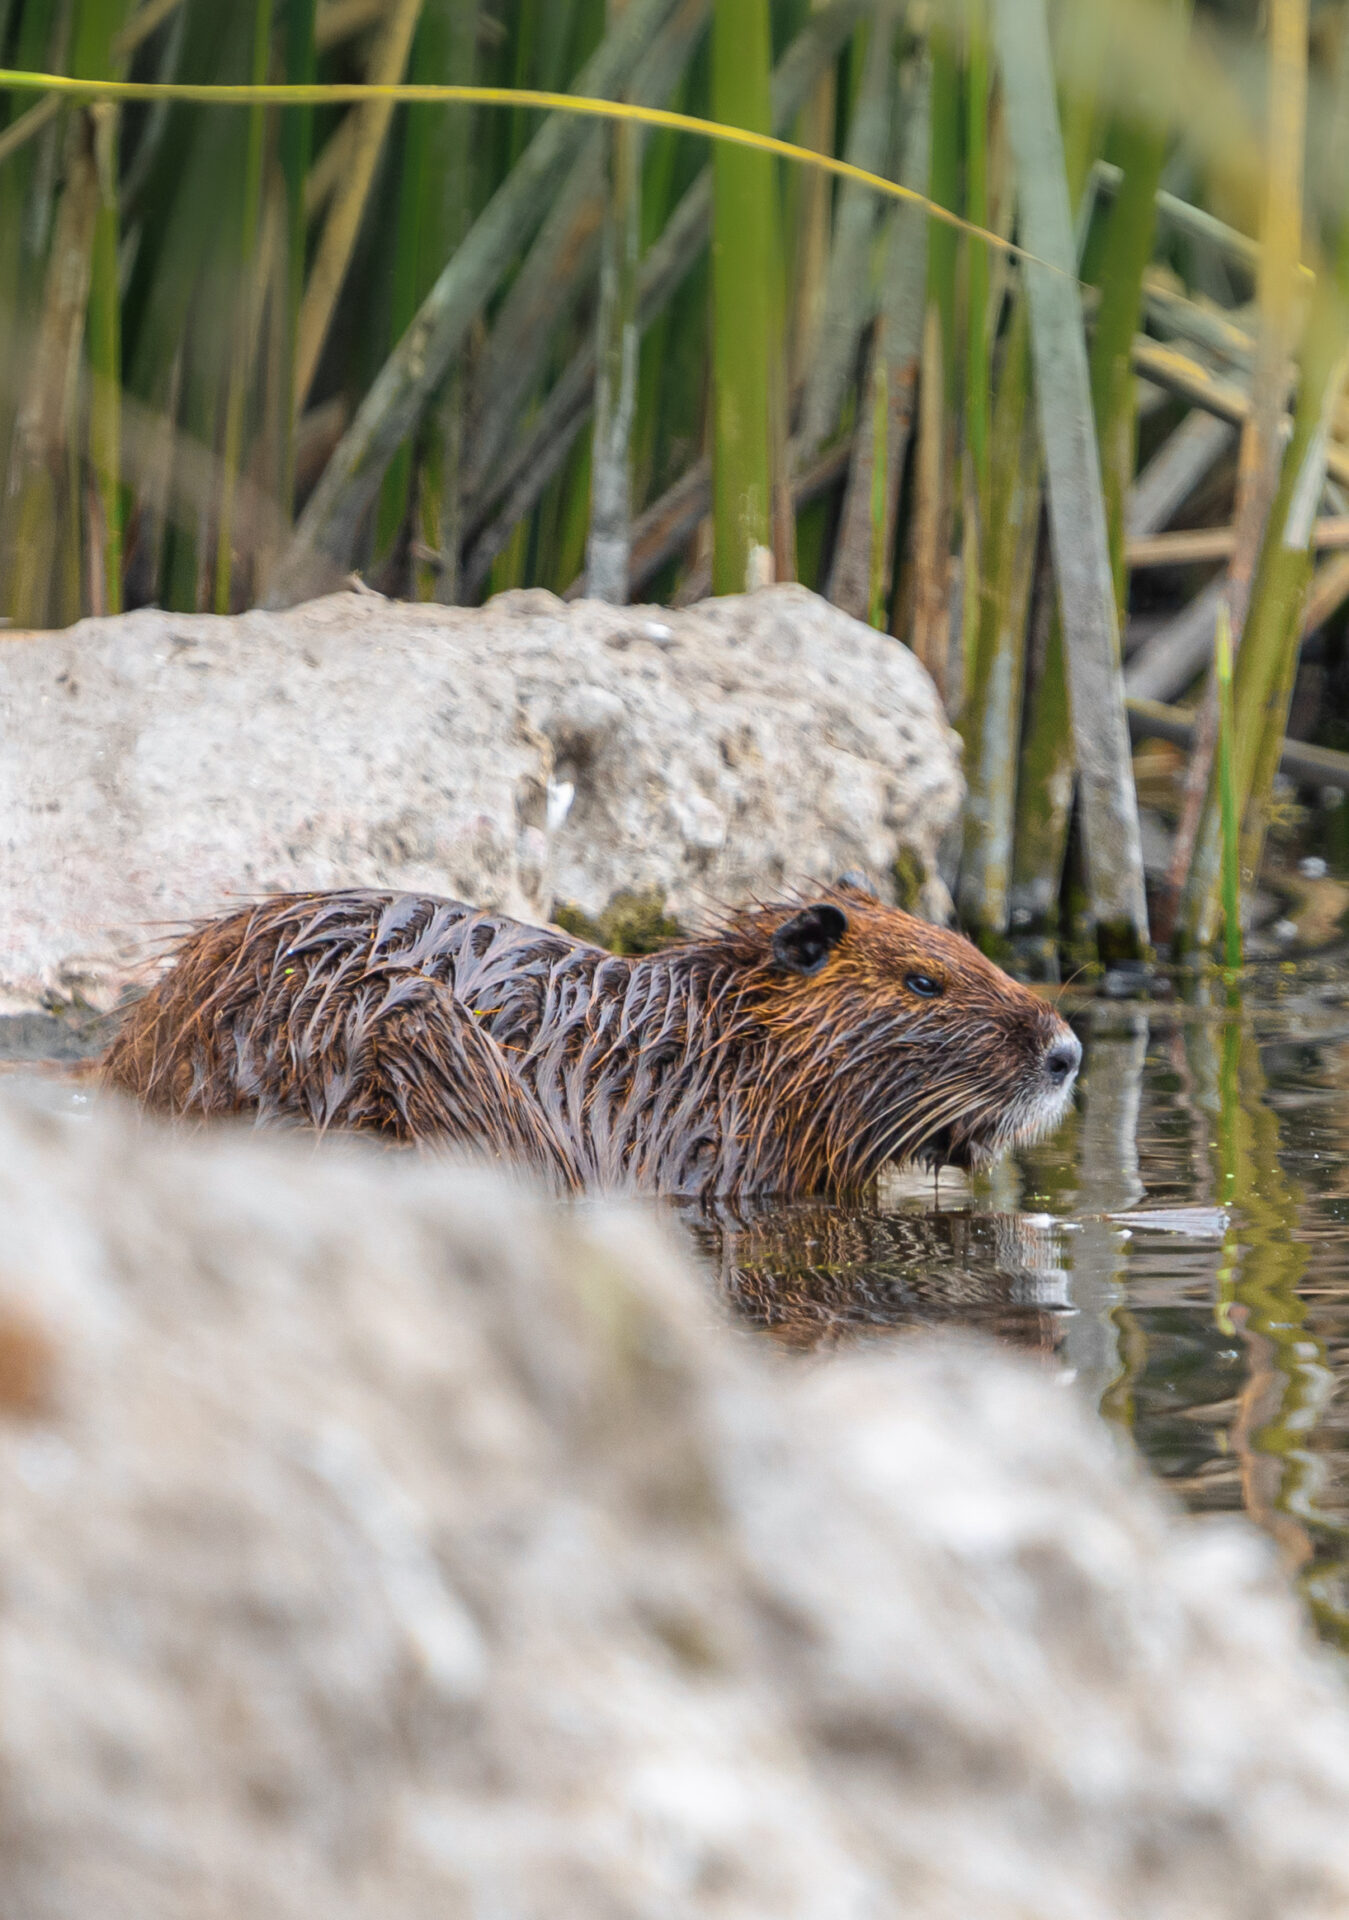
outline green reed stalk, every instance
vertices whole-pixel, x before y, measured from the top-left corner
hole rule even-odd
[[[712,210],[712,168],[708,163],[679,196],[664,225],[645,252],[641,268],[639,321],[647,329],[660,315],[670,315],[669,350],[661,364],[665,443],[680,465],[687,464],[689,447],[703,437],[706,372],[705,337],[707,246]],[[472,595],[483,583],[494,555],[502,549],[519,515],[528,512],[563,461],[588,418],[595,390],[593,333],[579,347],[540,406],[537,419],[519,435],[491,476],[490,486],[468,506],[476,530],[465,563],[465,589]],[[863,12],[866,0],[831,0],[807,25],[783,55],[773,76],[774,131],[784,134]]]
[[[921,209],[913,205],[894,208],[889,216],[882,280],[880,312],[874,329],[845,496],[828,573],[828,598],[858,618],[874,618],[878,592],[883,606],[890,607],[901,481],[913,425],[926,297],[927,221]],[[916,59],[898,112],[902,138],[900,180],[916,192],[925,192],[929,157],[930,63],[925,53]],[[876,488],[883,484],[882,522],[876,521]],[[876,433],[882,394],[885,402],[883,436]]]
[[[1238,461],[1235,514],[1236,546],[1228,566],[1226,594],[1240,659],[1246,657],[1246,633],[1256,583],[1279,517],[1277,495],[1289,464],[1281,451],[1290,359],[1295,349],[1301,316],[1298,268],[1302,241],[1308,71],[1309,0],[1274,0],[1267,12],[1267,118],[1260,253],[1257,274],[1259,323],[1249,411],[1243,424]],[[1176,903],[1177,940],[1185,946],[1210,945],[1215,936],[1220,855],[1213,758],[1216,735],[1216,689],[1209,677],[1187,769],[1183,807],[1173,849],[1166,906]],[[1244,808],[1254,774],[1238,754],[1238,799]],[[1239,736],[1243,721],[1242,679],[1239,673],[1236,697]],[[1305,370],[1302,399],[1307,399]]]
[[[460,599],[460,554],[462,543],[462,498],[460,486],[467,387],[466,355],[454,359],[428,413],[420,443],[416,511],[422,551],[436,560],[418,559],[412,576],[417,599],[452,604]],[[473,140],[478,121],[471,108],[437,116],[426,110],[420,297],[424,295],[470,229],[474,210]],[[445,77],[450,84],[473,84],[476,68],[480,0],[426,0],[413,59]]]
[[[12,112],[10,132],[21,122],[40,131],[0,163],[0,352],[0,454],[8,459],[0,537],[0,610],[18,626],[44,623],[55,565],[65,463],[49,446],[50,433],[63,433],[63,409],[50,381],[68,377],[70,369],[60,365],[61,347],[53,332],[64,306],[51,272],[61,225],[59,207],[53,236],[53,202],[60,171],[61,142],[69,115],[53,113],[44,124],[20,102]],[[15,59],[29,68],[65,61],[69,14],[55,18],[42,0],[26,0],[19,21]],[[76,284],[81,323],[88,292]],[[67,263],[76,268],[77,261],[62,248]]]
[[[98,194],[89,123],[79,115],[68,125],[66,162],[44,282],[43,301],[14,430],[9,520],[12,554],[7,612],[18,627],[40,627],[73,602],[78,609],[80,496],[78,462],[72,458],[76,425],[71,406],[78,391],[93,257]]]
[[[995,0],[994,21],[1026,244],[1041,262],[1026,268],[1036,392],[1059,601],[1073,644],[1065,653],[1081,808],[1089,910],[1101,958],[1133,958],[1147,950],[1148,933],[1140,832],[1121,675],[1118,627],[1100,471],[1090,406],[1090,379],[1078,288],[1071,208],[1056,101],[1044,0]]]
[[[410,328],[376,377],[314,491],[268,589],[268,604],[288,604],[331,583],[350,560],[365,513],[376,498],[388,461],[419,420],[474,323],[540,221],[548,189],[582,144],[588,129],[574,115],[555,112],[545,120],[427,294]],[[649,39],[670,10],[674,0],[632,0],[619,25],[610,32],[575,80],[575,92],[605,95],[625,86]]]
[[[990,390],[990,259],[984,242],[965,241],[967,301],[965,383],[965,428],[978,494],[982,497],[986,487]],[[988,122],[991,90],[986,19],[986,0],[969,0],[966,83],[965,213],[968,219],[986,230],[989,219]]]
[[[139,525],[137,571],[151,596],[167,607],[189,609],[211,606],[221,469],[217,459],[222,413],[237,336],[235,325],[239,285],[239,237],[249,115],[205,115],[186,103],[174,103],[165,116],[137,190],[135,210],[141,216],[139,242],[121,307],[127,392],[146,404],[164,423],[154,482],[136,505]],[[188,4],[166,50],[166,79],[203,72],[222,80],[243,82],[253,67],[255,4],[243,9]],[[211,459],[192,488],[181,487],[180,437]]]
[[[960,424],[961,363],[957,301],[959,236],[943,222],[928,220],[927,310],[921,365],[921,382],[913,550],[913,612],[910,642],[953,712],[963,704],[963,674],[950,671],[949,584],[956,481],[955,460]],[[960,70],[955,39],[948,25],[935,24],[930,34],[931,92],[929,192],[934,202],[953,210],[959,208],[962,134]]]
[[[1225,602],[1219,606],[1215,647],[1215,666],[1218,695],[1218,763],[1222,840],[1222,890],[1225,932],[1226,966],[1234,972],[1242,966],[1240,858],[1240,831],[1233,763],[1235,727],[1233,717],[1231,623]]]
[[[390,344],[399,341],[471,219],[471,155],[468,143],[473,116],[469,108],[406,107],[401,162],[396,173],[396,229],[389,316]],[[385,476],[377,508],[374,553],[375,564],[387,559],[403,527],[411,496],[415,453],[420,456],[420,490],[430,489],[434,499],[419,500],[418,520],[423,548],[438,555],[438,567],[449,571],[451,588],[457,576],[454,556],[442,549],[441,521],[445,500],[444,432],[458,433],[447,420],[434,424],[444,408],[433,409],[420,445],[411,437],[400,445]],[[409,60],[409,78],[423,82],[470,81],[473,72],[476,3],[466,7],[457,0],[425,0]],[[433,598],[438,588],[437,572],[420,561],[412,570],[418,598]],[[458,458],[448,476],[456,480]]]
[[[788,287],[794,292],[788,341],[788,375],[792,394],[800,392],[811,367],[816,335],[827,290],[827,265],[833,216],[833,184],[821,171],[794,168],[787,177],[784,198],[784,243]],[[789,135],[800,145],[823,153],[833,148],[839,103],[838,64],[826,66]],[[821,0],[813,0],[812,10],[818,12]]]
[[[981,670],[975,658],[981,647],[980,619],[990,536],[988,449],[991,384],[991,278],[988,248],[967,238],[962,245],[964,276],[964,420],[965,454],[958,476],[961,497],[962,643],[966,703],[982,695]],[[987,26],[987,0],[965,0],[965,216],[986,229],[989,215],[989,118],[991,91]],[[1022,671],[1017,663],[1014,734],[1019,732]],[[1014,778],[1009,785],[1006,804],[1009,831]],[[997,916],[1004,916],[1006,888],[1004,877]],[[993,664],[989,658],[982,667],[985,673]]]
[[[25,356],[27,318],[24,292],[30,277],[21,271],[25,207],[33,157],[31,144],[0,160],[0,366],[18,372]],[[0,379],[0,475],[11,443],[11,430],[18,396],[13,379]],[[0,608],[8,610],[6,541],[0,537]],[[0,121],[8,130],[27,109],[21,102],[0,111]]]
[[[249,109],[242,197],[239,221],[239,267],[234,319],[234,336],[227,390],[217,531],[214,608],[219,615],[230,612],[235,501],[244,436],[245,409],[250,371],[253,325],[260,271],[256,256],[261,199],[265,110],[256,104]],[[271,48],[272,0],[255,0],[251,79],[259,85],[267,78]]]
[[[1073,736],[1059,611],[1052,609],[1042,661],[1029,689],[1029,713],[1017,776],[1017,799],[1009,903],[1014,924],[1043,932],[1055,926],[1073,799]],[[1110,16],[1106,6],[1079,6],[1062,15],[1059,49],[1070,80],[1063,93],[1063,168],[1069,184],[1069,202],[1080,208],[1100,138],[1100,100],[1105,88]],[[1019,354],[1007,349],[999,391],[1008,382],[1030,390],[1030,335],[1025,332]]]
[[[714,592],[725,594],[744,590],[755,548],[771,549],[774,468],[773,421],[781,358],[779,325],[776,173],[770,156],[718,143],[714,156],[712,380],[713,384]],[[771,42],[767,0],[716,0],[714,11],[712,109],[717,120],[767,133],[771,126]]]
[[[871,444],[871,533],[869,599],[870,625],[884,632],[888,624],[886,598],[889,535],[887,501],[889,398],[887,366],[884,353],[877,355],[876,377],[873,383],[873,420]]]
[[[389,306],[389,335],[392,344],[400,338],[415,313],[425,289],[420,283],[421,253],[420,228],[424,202],[424,182],[428,156],[424,120],[434,109],[409,106],[405,111],[395,208],[396,226]],[[413,445],[408,439],[398,447],[385,473],[376,510],[372,562],[377,569],[389,559],[403,529],[408,506],[413,466]],[[416,40],[409,66],[410,77],[419,77]]]
[[[1248,608],[1246,626],[1234,671],[1232,776],[1242,832],[1241,867],[1252,878],[1258,873],[1275,774],[1283,741],[1303,628],[1302,611],[1312,567],[1311,530],[1324,479],[1329,417],[1344,383],[1349,332],[1349,296],[1329,268],[1319,276],[1304,347],[1293,433],[1284,456],[1278,488]],[[1193,939],[1197,945],[1210,946],[1215,938],[1224,844],[1220,793],[1211,776],[1186,899],[1193,901]],[[1339,269],[1349,287],[1348,256]]]
[[[838,198],[824,279],[825,285],[796,428],[798,460],[807,460],[836,434],[852,386],[858,348],[874,306],[870,267],[878,210],[875,193],[847,181]],[[897,22],[893,0],[880,0],[866,40],[866,53],[846,140],[846,159],[869,173],[884,169],[890,149],[892,122],[898,99],[894,47]]]
[[[1029,317],[1025,299],[1017,302],[1008,333],[1004,376],[998,392],[986,465],[987,485],[983,498],[985,525],[977,598],[968,623],[976,641],[967,668],[967,693],[959,724],[965,741],[968,786],[958,900],[963,925],[982,936],[1002,936],[1008,924],[1028,615],[1041,516],[1040,459],[1035,429],[1028,349]]]
[[[327,215],[307,280],[297,325],[296,368],[295,377],[299,404],[307,400],[345,281],[393,115],[393,102],[377,95],[355,106],[351,152]],[[376,86],[394,85],[403,78],[423,0],[393,0],[370,53],[369,80]]]
[[[600,266],[600,293],[597,320],[597,382],[592,453],[590,519],[586,564],[588,593],[593,597],[619,604],[626,602],[631,545],[632,443],[638,357],[638,280],[640,240],[642,144],[639,128],[621,125],[609,134],[609,194]],[[623,0],[610,0],[610,19],[622,10]]]
[[[280,500],[287,519],[294,509],[296,401],[294,370],[298,317],[303,294],[307,229],[305,206],[305,182],[312,155],[314,108],[298,107],[281,114],[279,126],[279,159],[285,187],[287,213],[284,382]],[[315,33],[317,0],[284,0],[284,72],[288,83],[312,84],[317,72]]]
[[[1151,254],[1156,218],[1156,193],[1165,147],[1164,136],[1149,125],[1129,124],[1118,131],[1126,163],[1117,196],[1105,225],[1101,251],[1101,298],[1090,349],[1091,388],[1118,618],[1122,621],[1126,610],[1125,512],[1136,466],[1136,383],[1130,358],[1141,311],[1143,278]],[[1054,612],[1041,685],[1033,699],[1031,725],[1021,771],[1011,900],[1012,910],[1034,928],[1053,921],[1069,825],[1072,753],[1060,616]],[[1081,193],[1090,161],[1087,136],[1092,115],[1089,104],[1065,115],[1065,145],[1075,198]],[[1023,379],[1024,368],[1008,350],[1003,381]],[[1188,0],[1181,0],[1177,15],[1188,13]]]
[[[122,611],[123,522],[121,490],[121,340],[118,260],[119,224],[117,165],[118,116],[115,110],[95,114],[94,154],[99,203],[94,232],[91,294],[87,324],[87,356],[92,376],[88,429],[90,462],[102,519],[95,551],[102,550],[102,578],[88,583],[92,611],[114,614]]]
[[[672,346],[671,317],[668,307],[651,322],[640,344],[633,446],[633,504],[643,505],[659,485],[659,463],[663,457],[666,410],[662,405],[666,360]],[[659,237],[676,201],[677,139],[671,132],[657,131],[648,137],[642,183],[641,251],[645,254]],[[687,110],[688,84],[686,75],[675,95],[675,106]]]
[[[1042,932],[1056,926],[1074,785],[1074,749],[1061,620],[1056,606],[1050,613],[1043,658],[1028,690],[1029,710],[1017,773],[1012,875],[1009,894],[1011,917],[1018,927]],[[1106,7],[1071,7],[1063,17],[1060,51],[1071,80],[1062,99],[1064,165],[1071,206],[1080,209],[1100,134],[1099,102],[1105,88],[1110,14]],[[1009,348],[1004,358],[999,391],[1009,382],[1019,391],[1030,391],[1030,343],[1028,330],[1017,353]],[[1040,473],[1032,483],[1039,494]]]
[[[960,64],[956,40],[948,27],[938,23],[930,34],[931,69],[931,149],[929,167],[929,193],[934,203],[955,211],[960,205],[962,112]],[[958,233],[941,221],[928,222],[928,296],[939,316],[944,394],[948,418],[954,422],[958,409],[960,362],[957,313]]]
[[[1127,608],[1127,572],[1125,556],[1125,511],[1136,468],[1136,383],[1131,358],[1135,336],[1141,324],[1144,273],[1151,258],[1157,221],[1157,197],[1167,145],[1166,124],[1161,118],[1123,123],[1116,131],[1116,149],[1122,168],[1122,182],[1103,226],[1099,282],[1101,295],[1096,315],[1090,355],[1092,400],[1099,449],[1117,607],[1122,621]],[[1170,0],[1171,42],[1159,49],[1159,71],[1164,79],[1181,70],[1191,0]]]
[[[1285,732],[1304,623],[1303,612],[1312,565],[1312,530],[1324,483],[1331,426],[1349,365],[1349,221],[1340,217],[1334,258],[1322,263],[1313,292],[1302,345],[1293,431],[1285,452],[1252,587],[1234,673],[1235,740],[1233,774],[1242,824],[1241,866],[1253,878],[1259,871],[1274,779]],[[1209,945],[1215,936],[1221,838],[1214,782],[1210,774],[1185,897],[1185,933],[1197,945]],[[1273,325],[1288,291],[1274,287],[1266,297]],[[1296,156],[1288,155],[1287,170],[1291,176]],[[1289,126],[1301,123],[1290,113]]]
[[[94,165],[98,196],[87,326],[87,357],[92,377],[88,421],[89,456],[102,521],[91,551],[101,557],[100,578],[88,580],[89,603],[93,611],[115,613],[121,610],[122,574],[121,425],[121,333],[120,326],[118,160],[120,109],[108,104],[92,110]],[[72,72],[100,77],[116,77],[111,49],[128,11],[129,0],[84,0],[77,20],[72,49]]]
[[[1029,359],[1029,313],[1024,297],[1017,300],[1007,333],[1003,375],[997,394],[981,505],[984,525],[976,602],[969,612],[974,641],[967,679],[967,702],[959,723],[966,742],[969,787],[958,898],[963,922],[982,937],[1005,934],[1010,916],[1014,836],[1019,760],[1029,612],[1041,518],[1041,459],[1035,424]]]
[[[568,173],[554,185],[550,209],[493,317],[491,330],[476,361],[463,488],[466,499],[476,501],[495,480],[520,417],[537,395],[573,316],[579,313],[594,284],[608,199],[604,155],[610,149],[609,130],[596,128],[589,133]],[[678,83],[694,45],[706,27],[708,0],[679,0],[669,18],[649,40],[625,90],[634,101],[663,104]],[[595,332],[587,325],[582,335],[593,348]]]

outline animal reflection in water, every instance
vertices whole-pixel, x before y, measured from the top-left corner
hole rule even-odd
[[[922,1325],[976,1328],[1009,1343],[1050,1355],[1060,1344],[1068,1300],[1058,1229],[1042,1217],[1007,1213],[884,1211],[807,1202],[754,1211],[684,1209],[686,1227],[736,1316],[790,1348],[808,1349]]]

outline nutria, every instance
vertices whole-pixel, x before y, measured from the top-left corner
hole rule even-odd
[[[706,936],[638,958],[619,957],[564,934],[432,896],[358,891],[278,897],[201,926],[184,941],[171,968],[131,1011],[103,1066],[105,1081],[172,1115],[230,1115],[375,1131],[402,1141],[448,1139],[533,1165],[563,1182],[704,1196],[774,1193],[844,1197],[864,1192],[887,1160],[971,1166],[1048,1132],[1066,1111],[1081,1052],[1076,1038],[1054,1010],[1002,973],[967,941],[840,884],[818,898],[736,910]]]

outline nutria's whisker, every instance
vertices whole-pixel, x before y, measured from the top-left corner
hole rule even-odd
[[[879,1165],[892,1160],[901,1162],[912,1157],[923,1145],[974,1112],[982,1111],[981,1104],[970,1099],[971,1088],[966,1087],[954,1091],[946,1101],[931,1100],[920,1114],[901,1117],[892,1134],[884,1139],[877,1157]]]

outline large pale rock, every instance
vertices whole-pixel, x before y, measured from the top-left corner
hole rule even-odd
[[[675,611],[564,603],[545,592],[512,592],[475,611],[411,605],[346,593],[291,610],[221,619],[147,610],[58,633],[5,638],[0,648],[0,988],[20,1007],[49,995],[107,1005],[164,926],[260,892],[364,884],[434,890],[536,919],[567,902],[597,919],[619,892],[650,893],[684,925],[709,906],[860,868],[891,892],[896,858],[927,879],[921,904],[941,913],[936,848],[961,799],[957,754],[929,678],[907,650],[795,586]]]
[[[1249,1530],[1174,1518],[1051,1376],[983,1349],[938,1340],[802,1368],[731,1337],[647,1216],[598,1209],[570,1217],[477,1171],[248,1135],[167,1139],[115,1112],[57,1115],[9,1085],[0,1094],[0,1906],[1,1920],[446,1920],[971,1920],[1330,1920],[1349,1909],[1349,1717],[1338,1676],[1306,1646],[1292,1596]]]

